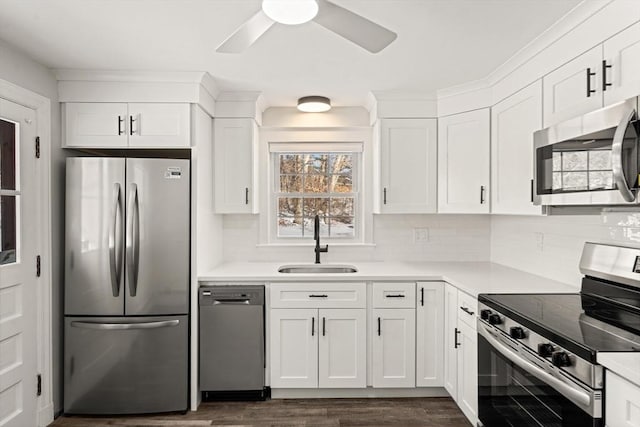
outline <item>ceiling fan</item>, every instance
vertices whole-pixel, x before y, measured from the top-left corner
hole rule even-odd
[[[397,34],[373,22],[362,16],[350,11],[327,0],[263,0],[261,9],[216,48],[216,52],[223,53],[240,53],[250,46],[270,28],[276,23],[291,25],[296,25],[312,21],[328,29],[372,53],[377,53],[393,42],[397,38]]]

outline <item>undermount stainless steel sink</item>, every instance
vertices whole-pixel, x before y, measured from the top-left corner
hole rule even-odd
[[[318,274],[355,273],[358,271],[356,267],[349,265],[331,265],[301,264],[299,265],[287,265],[281,266],[278,270],[279,273]]]

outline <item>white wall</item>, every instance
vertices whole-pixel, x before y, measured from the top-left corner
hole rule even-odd
[[[63,254],[64,252],[62,232],[64,223],[64,154],[60,148],[60,110],[58,101],[57,82],[53,74],[49,69],[33,60],[0,39],[0,78],[19,86],[37,93],[51,100],[51,173],[52,225],[52,298],[53,310],[52,314],[53,322],[53,396],[54,408],[56,412],[62,409],[62,350],[61,339]]]
[[[491,216],[491,261],[568,283],[579,287],[581,276],[578,265],[584,243],[588,241],[635,247],[640,247],[640,211],[635,208],[635,212],[630,210],[611,211],[588,215],[557,215],[545,217],[515,216]]]

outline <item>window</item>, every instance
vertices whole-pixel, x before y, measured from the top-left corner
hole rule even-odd
[[[317,214],[320,220],[320,234],[325,237],[340,239],[355,239],[359,234],[359,213],[358,168],[360,156],[359,151],[333,151],[329,149],[309,151],[294,151],[296,147],[286,143],[287,151],[279,151],[272,153],[275,175],[273,196],[274,216],[276,235],[277,239],[313,238],[314,219]]]
[[[16,255],[17,247],[17,210],[19,206],[19,198],[20,194],[17,179],[17,160],[18,124],[0,118],[0,265],[15,263],[17,259]]]

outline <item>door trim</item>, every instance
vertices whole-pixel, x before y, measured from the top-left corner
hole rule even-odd
[[[51,231],[51,169],[50,165],[51,157],[51,100],[27,89],[23,88],[5,80],[0,79],[0,98],[29,108],[35,111],[37,123],[36,133],[40,138],[40,157],[36,164],[36,179],[39,195],[38,199],[39,207],[36,222],[38,239],[36,243],[37,251],[40,255],[42,260],[40,277],[35,278],[37,286],[36,293],[38,318],[36,323],[37,355],[37,370],[42,376],[42,394],[37,400],[37,414],[38,426],[46,426],[53,421],[54,412],[52,394],[52,267],[51,256],[52,252]],[[35,259],[34,261],[34,277],[35,275]]]

